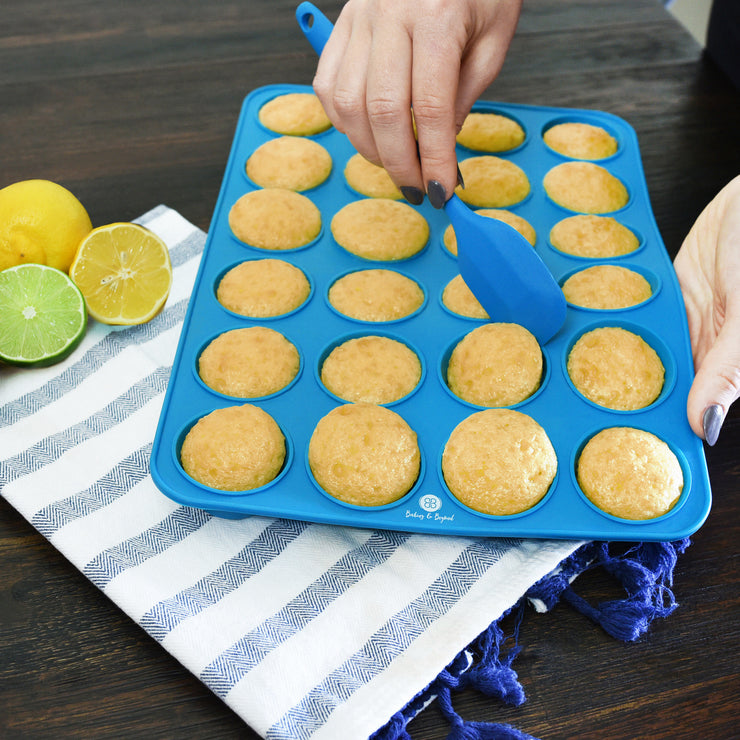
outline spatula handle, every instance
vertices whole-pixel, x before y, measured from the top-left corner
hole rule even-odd
[[[316,53],[320,56],[327,41],[333,29],[333,25],[325,15],[311,2],[301,2],[296,9],[296,18],[299,25],[304,34]]]

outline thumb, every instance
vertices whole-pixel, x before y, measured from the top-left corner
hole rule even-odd
[[[689,423],[696,434],[705,439],[711,446],[715,443],[722,424],[731,404],[740,396],[740,316],[735,316],[733,321],[728,316],[714,343],[705,356],[696,371],[696,375],[688,396],[687,409]]]

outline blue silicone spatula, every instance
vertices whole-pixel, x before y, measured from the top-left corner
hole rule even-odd
[[[445,205],[445,210],[454,228],[458,247],[458,266],[463,279],[493,321],[517,323],[527,328],[542,345],[553,337],[563,325],[566,314],[566,302],[563,292],[542,260],[531,245],[516,229],[497,219],[481,216],[474,212],[454,193]],[[320,55],[334,26],[312,2],[302,2],[295,11],[298,24],[316,53]]]

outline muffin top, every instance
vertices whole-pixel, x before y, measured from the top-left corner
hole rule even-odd
[[[519,146],[524,142],[525,132],[519,123],[510,117],[495,113],[473,111],[467,115],[461,129],[456,138],[458,144],[472,150],[492,152],[501,152],[510,150]]]
[[[624,411],[641,409],[653,403],[661,393],[664,384],[665,370],[662,362],[656,351],[639,335],[620,327],[609,326],[596,328],[582,335],[573,346],[569,354],[567,364],[568,375],[578,391],[591,401],[606,408]]]
[[[635,251],[639,246],[639,240],[632,231],[612,217],[606,216],[581,214],[563,219],[554,225],[550,232],[550,241],[556,249],[571,255],[589,258],[604,258],[617,257]]]
[[[466,187],[457,186],[455,192],[463,201],[472,206],[483,208],[505,208],[520,202],[530,193],[530,182],[524,171],[514,162],[491,155],[483,155],[462,160],[459,166]]]
[[[207,386],[220,393],[239,398],[256,398],[270,395],[284,388],[294,380],[300,368],[300,357],[296,347],[280,333],[267,327],[253,326],[225,331],[209,343],[199,357],[198,368],[200,377]]]
[[[592,309],[609,310],[624,309],[638,304],[648,299],[652,294],[650,283],[639,273],[622,266],[612,265],[598,265],[576,272],[563,283],[563,291],[567,301],[574,305]]]
[[[277,476],[284,464],[286,453],[285,439],[277,423],[267,412],[253,405],[247,404],[218,409],[203,417],[190,429],[183,442],[180,455],[181,464],[188,475],[202,484],[219,490],[230,491],[251,490],[267,484]]]
[[[611,156],[617,152],[618,146],[616,139],[602,127],[580,122],[566,122],[549,127],[543,135],[544,142],[553,150],[566,156],[578,159],[594,160],[601,159]]]
[[[304,273],[297,267],[283,260],[267,258],[258,260],[247,260],[230,269],[219,282],[216,293],[218,302],[229,310],[241,315],[256,318],[266,318],[286,314],[300,307],[310,295],[310,284]]]
[[[548,436],[542,427],[531,417],[512,409],[488,409],[472,415],[460,422],[450,435],[443,452],[442,468],[445,481],[452,494],[468,507],[483,513],[493,515],[510,515],[525,511],[540,501],[548,491],[557,471],[557,457]]]
[[[246,174],[254,183],[264,188],[282,188],[295,191],[305,191],[318,186],[326,180],[332,169],[332,157],[324,147],[311,139],[291,136],[285,136],[275,139],[269,140],[258,147],[246,161]]]
[[[429,226],[425,218],[409,205],[385,198],[368,198],[351,202],[339,210],[332,219],[331,226],[332,233],[337,243],[349,252],[365,259],[376,261],[394,261],[409,258],[422,250],[429,239]]]
[[[342,314],[358,320],[370,322],[389,322],[409,316],[420,308],[424,301],[424,292],[414,280],[392,270],[378,268],[376,269],[358,270],[343,276],[334,282],[329,289],[328,298],[331,305]]]
[[[397,200],[402,199],[402,194],[393,182],[385,169],[369,161],[357,152],[348,161],[345,167],[344,174],[346,181],[350,188],[367,197],[380,198],[387,198]]]
[[[333,349],[323,362],[321,369],[321,380],[328,390],[345,401],[384,404],[394,402],[408,395],[419,384],[421,377],[421,363],[415,352],[402,342],[383,336],[363,336],[349,339]]]
[[[316,95],[312,93],[288,93],[276,97],[264,104],[258,112],[258,119],[263,126],[278,133],[296,136],[307,136],[316,134],[327,130],[331,127],[331,123]]]
[[[629,198],[628,191],[622,182],[605,168],[591,162],[573,161],[559,164],[550,170],[544,177],[543,184],[547,195],[556,203],[569,210],[584,213],[598,214],[616,211],[627,205]]]
[[[536,338],[523,326],[510,323],[488,323],[469,332],[453,349],[447,368],[447,382],[451,391],[463,400],[480,406],[497,407],[516,404],[531,396],[540,386],[543,369],[542,353]]]
[[[380,506],[396,501],[412,488],[419,475],[421,460],[416,434],[402,417],[387,407],[369,404],[348,404],[333,409],[317,423],[309,443],[309,465],[316,481],[322,489],[332,496],[347,503],[360,506]]]
[[[443,305],[450,311],[456,314],[469,318],[485,320],[489,318],[489,315],[464,281],[461,275],[457,274],[445,287],[442,296]]]
[[[321,213],[311,200],[305,196],[287,189],[277,188],[269,188],[250,192],[240,197],[231,208],[228,218],[229,225],[236,238],[253,247],[272,250],[283,250],[299,248],[308,244],[318,236],[321,230]]]
[[[651,519],[667,513],[677,503],[683,488],[683,474],[679,461],[666,443],[650,432],[628,427],[611,427],[603,430],[592,437],[581,452],[577,465],[577,480],[584,494],[600,509],[613,516],[633,520]]]

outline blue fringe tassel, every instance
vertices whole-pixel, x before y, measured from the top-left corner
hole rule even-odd
[[[519,706],[525,701],[524,691],[511,664],[521,649],[518,644],[520,627],[527,601],[539,601],[549,610],[561,601],[569,604],[619,640],[634,641],[645,633],[654,619],[668,616],[678,606],[672,591],[673,572],[678,557],[690,544],[689,538],[673,543],[641,543],[625,548],[617,543],[591,542],[578,549],[553,572],[535,584],[515,606],[499,618],[465,650],[423,691],[373,735],[370,740],[413,740],[407,730],[408,722],[436,698],[441,711],[450,724],[449,740],[537,740],[507,724],[464,721],[452,707],[452,692],[469,686],[510,705]],[[620,582],[625,591],[624,598],[605,601],[593,605],[575,592],[571,585],[577,576],[595,568],[602,568]],[[513,636],[513,645],[503,657],[502,650],[508,640],[499,624],[515,610],[517,614]]]

